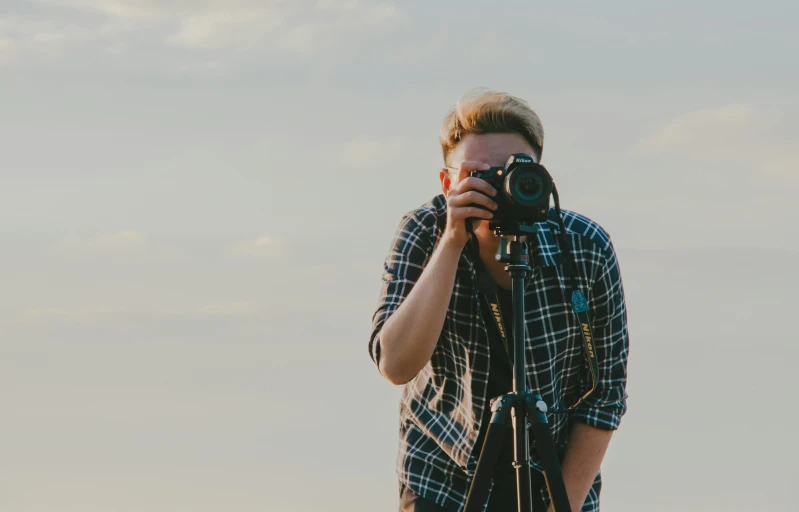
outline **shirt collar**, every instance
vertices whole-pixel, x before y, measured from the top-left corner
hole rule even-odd
[[[536,235],[536,241],[528,248],[531,259],[531,266],[554,267],[562,264],[564,260],[557,238],[560,232],[560,229],[554,209],[550,210],[548,221],[537,224],[538,229]],[[477,258],[476,247],[472,244],[472,251],[466,251],[469,264],[473,264],[472,257]]]
[[[556,238],[560,233],[560,228],[557,221],[557,217],[553,207],[549,212],[549,218],[547,222],[538,224],[539,228],[536,235],[537,239],[536,247],[530,248],[531,252],[534,256],[535,264],[546,267],[557,266],[563,263],[564,258]]]

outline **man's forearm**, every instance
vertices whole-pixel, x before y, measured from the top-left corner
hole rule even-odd
[[[562,472],[572,512],[578,512],[582,507],[598,472],[611,438],[612,431],[599,429],[580,423],[575,423],[570,434],[565,456],[562,465]],[[554,511],[554,507],[550,505],[549,512]]]
[[[428,263],[410,293],[394,313],[386,320],[381,333],[381,348],[380,371],[390,381],[395,384],[404,384],[414,377],[431,358],[442,329],[453,290],[458,261],[463,248],[442,241],[435,249]]]

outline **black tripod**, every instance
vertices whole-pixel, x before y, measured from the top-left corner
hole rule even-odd
[[[519,224],[509,233],[496,233],[502,236],[496,259],[507,263],[505,269],[512,277],[513,323],[512,335],[514,350],[512,391],[492,400],[492,415],[473,479],[468,493],[464,512],[477,512],[483,509],[488,493],[490,479],[494,474],[504,435],[513,412],[514,460],[513,466],[516,470],[518,512],[532,512],[531,476],[528,435],[528,429],[534,437],[541,462],[548,491],[556,512],[571,512],[556,448],[552,440],[546,417],[547,406],[540,395],[530,390],[527,384],[526,374],[524,302],[525,280],[530,274],[528,244],[520,240],[522,234],[534,235],[528,238],[535,239],[536,225]]]

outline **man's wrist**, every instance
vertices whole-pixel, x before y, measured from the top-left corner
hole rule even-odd
[[[468,241],[468,239],[465,241],[461,241],[457,239],[453,234],[445,231],[439,241],[438,250],[449,253],[455,253],[459,257],[465,246]]]

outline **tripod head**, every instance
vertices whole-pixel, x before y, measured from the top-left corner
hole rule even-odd
[[[500,241],[495,257],[495,261],[508,263],[504,269],[513,277],[527,278],[531,271],[529,263],[529,244],[521,240],[522,235],[527,235],[528,240],[532,239],[534,241],[539,228],[537,223],[505,222],[501,223],[490,223],[489,228],[493,230],[496,236],[500,237]]]
[[[489,222],[489,229],[493,231],[497,236],[502,237],[536,234],[538,230],[538,225],[541,222],[518,222],[504,221],[502,222]]]

